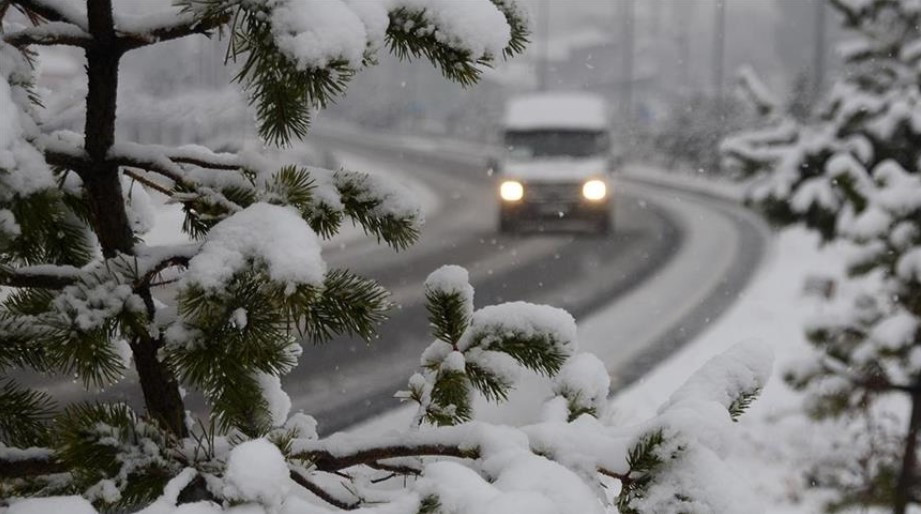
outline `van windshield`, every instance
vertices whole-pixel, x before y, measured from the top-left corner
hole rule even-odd
[[[603,131],[589,130],[531,130],[527,131],[508,131],[505,135],[505,145],[512,159],[527,159],[547,157],[575,157],[579,158],[597,156],[601,155],[607,151],[609,142],[607,133]]]

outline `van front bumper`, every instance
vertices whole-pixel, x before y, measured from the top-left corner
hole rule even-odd
[[[548,201],[538,202],[530,201],[507,202],[503,201],[500,207],[500,215],[507,220],[518,222],[561,220],[576,220],[597,221],[610,216],[612,202],[609,198],[601,201],[591,201],[587,200],[575,201]]]

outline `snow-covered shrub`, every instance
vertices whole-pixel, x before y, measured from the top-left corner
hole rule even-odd
[[[847,434],[848,459],[833,458],[838,471],[815,470],[813,477],[839,476],[818,484],[840,486],[831,507],[840,508],[856,504],[895,506],[895,512],[904,513],[907,504],[921,501],[916,444],[921,427],[921,144],[921,3],[913,0],[832,1],[855,38],[841,48],[849,68],[830,91],[817,121],[804,124],[768,106],[763,110],[767,121],[762,129],[736,134],[721,143],[726,167],[752,181],[748,199],[778,225],[801,223],[819,232],[826,240],[848,240],[852,245],[849,282],[806,330],[817,351],[814,361],[789,370],[789,383],[810,393],[807,409],[818,418],[837,418],[850,425]],[[884,411],[893,406],[905,413],[897,451],[893,451],[891,422],[882,419]],[[857,437],[851,442],[853,431],[886,426],[885,433]]]
[[[522,51],[528,28],[512,0],[183,0],[147,17],[124,17],[111,1],[4,0],[0,6],[0,283],[4,288],[0,320],[0,509],[10,514],[41,512],[248,513],[316,513],[352,509],[379,513],[602,512],[616,504],[622,512],[753,512],[753,508],[718,468],[732,424],[768,376],[769,358],[756,348],[738,350],[711,363],[648,422],[636,427],[613,427],[603,417],[609,380],[602,362],[577,352],[575,321],[562,310],[518,302],[475,309],[466,271],[452,266],[436,271],[424,285],[434,340],[403,397],[420,405],[415,427],[361,439],[340,434],[318,439],[316,420],[292,409],[279,380],[299,363],[302,341],[323,342],[343,332],[370,339],[389,308],[388,293],[372,280],[326,265],[319,244],[348,220],[397,250],[414,243],[422,220],[418,206],[389,184],[364,173],[278,165],[263,152],[217,153],[199,146],[165,147],[122,140],[115,127],[119,59],[136,49],[191,35],[221,33],[241,68],[237,78],[252,102],[260,135],[269,143],[287,143],[306,134],[311,112],[343,92],[347,82],[385,46],[403,58],[427,57],[449,78],[466,85],[475,82],[484,66]],[[86,50],[88,82],[84,133],[45,132],[32,115],[40,100],[32,87],[31,45],[72,45]],[[474,391],[502,402],[521,371],[545,375],[555,391],[547,421],[521,429],[472,422]],[[194,242],[150,247],[140,239],[149,224],[146,191],[157,191],[184,208],[183,230]],[[70,376],[86,387],[91,401],[59,407],[50,394],[22,384],[28,373]],[[123,380],[132,366],[146,407],[144,412],[94,393]],[[183,389],[200,393],[207,405],[206,420],[186,409]]]

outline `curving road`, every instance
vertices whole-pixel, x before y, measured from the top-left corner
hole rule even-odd
[[[395,147],[382,138],[329,133],[314,137],[328,148],[410,176],[441,195],[441,208],[425,225],[420,243],[400,254],[365,239],[325,253],[331,267],[345,267],[378,280],[391,291],[398,306],[380,332],[380,338],[370,344],[346,338],[306,349],[299,367],[283,381],[295,407],[316,416],[324,433],[332,432],[398,406],[392,396],[416,368],[421,351],[430,343],[421,286],[428,273],[444,264],[460,264],[470,271],[478,306],[517,299],[567,308],[580,321],[603,306],[622,304],[624,308],[608,311],[613,320],[621,316],[616,338],[597,322],[581,334],[582,346],[601,355],[621,384],[637,378],[658,360],[700,330],[734,300],[758,264],[765,238],[759,223],[728,202],[686,192],[647,186],[634,180],[619,179],[616,188],[616,233],[606,238],[568,233],[537,233],[515,236],[497,236],[494,182],[484,173],[482,155]],[[645,290],[648,282],[652,286],[646,298],[629,298]]]

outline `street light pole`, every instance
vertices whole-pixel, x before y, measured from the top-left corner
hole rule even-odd
[[[549,0],[541,0],[538,6],[538,23],[540,24],[539,53],[537,57],[537,86],[539,91],[545,91],[548,87],[549,48],[549,41],[550,37],[549,30]]]
[[[622,6],[623,8],[622,18],[623,22],[622,39],[622,73],[623,95],[622,102],[624,117],[628,122],[632,121],[634,112],[634,60],[635,16],[635,7],[634,0],[623,0]]]

